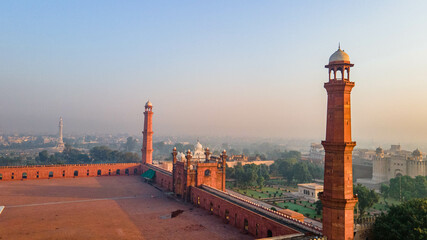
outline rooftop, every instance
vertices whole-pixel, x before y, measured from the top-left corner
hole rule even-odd
[[[313,189],[319,190],[323,189],[323,185],[315,183],[306,183],[304,184],[298,184],[298,187],[301,187],[299,186]]]

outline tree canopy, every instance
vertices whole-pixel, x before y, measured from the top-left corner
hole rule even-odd
[[[276,160],[270,167],[270,174],[277,176],[281,176],[286,179],[288,183],[296,182],[297,183],[306,183],[311,182],[315,179],[323,179],[323,168],[315,164],[308,162],[299,160],[300,154],[299,152],[291,151],[290,152],[286,152],[282,154],[283,158]]]
[[[409,176],[403,176],[401,177],[397,177],[390,180],[390,184],[389,188],[383,187],[382,192],[384,191],[389,196],[396,199],[409,200],[415,198],[427,198],[427,177],[423,176],[419,176],[412,178]]]
[[[264,185],[264,181],[269,179],[268,167],[264,164],[259,165],[253,164],[247,164],[243,166],[239,161],[233,168],[226,167],[226,171],[227,178],[235,178],[236,182],[239,187],[246,188],[256,186],[262,187]]]
[[[381,240],[396,239],[407,239],[422,240],[427,239],[427,199],[413,199],[399,205],[391,207],[387,214],[382,214],[376,219],[373,230],[375,239]]]
[[[358,198],[358,201],[357,206],[360,212],[360,215],[363,215],[367,209],[371,207],[376,203],[379,201],[379,194],[378,194],[373,190],[371,190],[360,184],[357,184],[353,189],[354,194],[357,194]]]

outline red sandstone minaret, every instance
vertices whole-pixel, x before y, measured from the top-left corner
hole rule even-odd
[[[141,151],[142,151],[142,163],[145,164],[152,164],[152,154],[153,150],[152,145],[152,138],[153,134],[152,127],[152,118],[153,114],[152,109],[152,104],[149,100],[145,105],[144,120],[144,129],[142,133],[143,133],[143,143]]]
[[[344,51],[339,48],[335,53],[330,56],[329,64],[324,67],[329,68],[329,81],[324,84],[328,94],[327,117],[326,140],[322,142],[325,152],[324,192],[319,195],[323,205],[323,234],[330,240],[344,240],[353,239],[354,233],[354,209],[357,199],[353,194],[352,157],[352,151],[356,144],[351,138],[351,106],[350,99],[351,91],[355,83],[350,81],[350,68],[354,66],[350,61],[349,57]]]

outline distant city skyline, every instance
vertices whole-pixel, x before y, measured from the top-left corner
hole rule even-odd
[[[424,144],[427,131],[425,104],[427,102],[424,57],[427,53],[426,9],[427,5],[424,1],[403,2],[399,1],[322,2],[246,1],[223,1],[207,2],[185,1],[146,2],[84,1],[61,2],[1,1],[0,6],[0,24],[2,35],[0,42],[0,133],[33,133],[56,134],[58,117],[64,117],[64,133],[126,133],[139,136],[142,132],[144,104],[149,99],[153,104],[154,136],[169,135],[259,137],[311,139],[324,139],[326,120],[326,92],[322,87],[328,76],[326,66],[329,56],[337,49],[339,41],[354,65],[351,76],[357,87],[352,94],[352,127],[353,139],[358,142]]]

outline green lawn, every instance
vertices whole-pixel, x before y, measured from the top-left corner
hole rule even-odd
[[[320,215],[316,215],[316,211],[312,209],[304,207],[305,206],[300,206],[300,205],[288,202],[285,203],[281,202],[280,203],[276,203],[276,205],[282,208],[285,208],[286,205],[290,210],[296,211],[303,214],[304,216],[308,216],[306,215],[309,214],[309,217],[312,218],[315,216],[317,217],[315,218],[319,218],[322,216]]]
[[[258,188],[254,189],[233,189],[233,190],[245,195],[252,197],[256,199],[263,198],[269,198],[271,193],[271,197],[274,197],[275,192],[276,193],[276,197],[279,197],[282,192],[283,194],[283,191],[276,188],[268,187],[264,187],[261,189]]]
[[[261,193],[257,191],[249,189],[241,190],[243,189],[234,189],[234,191],[236,191],[240,193],[256,199],[263,198],[267,198],[269,197],[268,193]]]

